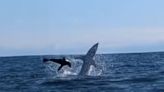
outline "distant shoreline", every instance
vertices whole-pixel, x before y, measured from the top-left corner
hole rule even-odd
[[[79,55],[84,55],[82,54],[64,54],[58,55],[60,54],[53,54],[55,55],[49,54],[51,55],[22,55],[8,56],[0,56],[0,58],[7,58],[20,57],[36,57],[49,56],[73,56],[76,55],[74,56]],[[95,55],[114,55],[119,54],[117,55],[126,54],[147,54],[151,53],[149,54],[154,53],[164,53],[164,51],[154,51],[150,52],[128,52],[130,53],[126,52],[114,53],[103,53],[99,54],[99,53]]]

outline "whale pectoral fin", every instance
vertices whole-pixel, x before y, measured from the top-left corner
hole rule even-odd
[[[58,71],[64,66],[61,65],[58,69]]]
[[[98,46],[98,43],[97,43],[91,47],[87,53],[86,56],[92,58],[95,56]]]
[[[94,67],[98,67],[97,66],[93,58],[94,58],[95,55],[98,47],[98,43],[96,43],[96,44],[92,46],[89,50],[86,55],[80,58],[83,62],[83,64],[80,72],[79,75],[87,75],[89,70],[90,70],[90,66],[93,65]]]

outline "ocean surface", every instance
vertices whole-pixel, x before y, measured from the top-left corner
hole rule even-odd
[[[118,54],[98,54],[95,56],[95,60],[98,67],[91,67],[88,76],[83,77],[77,75],[80,70],[83,63],[81,60],[75,59],[79,55],[65,55],[65,56],[72,64],[72,68],[65,66],[62,70],[58,72],[57,69],[60,65],[53,63],[44,64],[42,61],[43,58],[60,58],[64,57],[64,55],[59,56],[55,55],[55,56],[51,55],[43,56],[28,56],[6,57],[0,57],[0,92],[164,92],[164,53],[160,52],[156,52],[154,53],[140,53]]]

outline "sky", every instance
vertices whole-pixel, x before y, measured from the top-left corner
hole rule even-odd
[[[90,47],[97,42],[99,42],[99,46],[98,53],[124,53],[141,52],[164,51],[164,14],[163,10],[164,8],[164,0],[1,0],[0,3],[0,56],[8,56],[31,55],[40,55],[63,54],[85,54]]]

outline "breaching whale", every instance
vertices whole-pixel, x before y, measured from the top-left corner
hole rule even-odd
[[[71,63],[66,60],[65,57],[62,59],[45,59],[44,57],[43,62],[45,63],[49,61],[50,61],[60,64],[60,68],[59,66],[58,71],[64,66],[66,65],[70,67],[71,67]]]
[[[75,59],[81,59],[83,62],[82,67],[79,73],[78,74],[79,76],[83,76],[88,75],[91,65],[93,65],[95,68],[97,66],[95,62],[94,57],[98,48],[98,43],[94,44],[88,51],[87,54],[79,57],[75,57]],[[62,59],[43,59],[43,62],[51,61],[57,63],[61,65],[58,69],[58,72],[63,66],[68,65],[70,67],[71,67],[71,63],[65,60],[67,59],[64,58]]]
[[[96,64],[94,59],[93,59],[96,53],[98,47],[98,43],[97,43],[93,45],[89,50],[86,55],[79,57],[75,58],[77,59],[81,59],[83,62],[82,68],[81,69],[78,75],[83,76],[88,75],[89,70],[91,65],[94,65],[92,66],[96,67]]]

